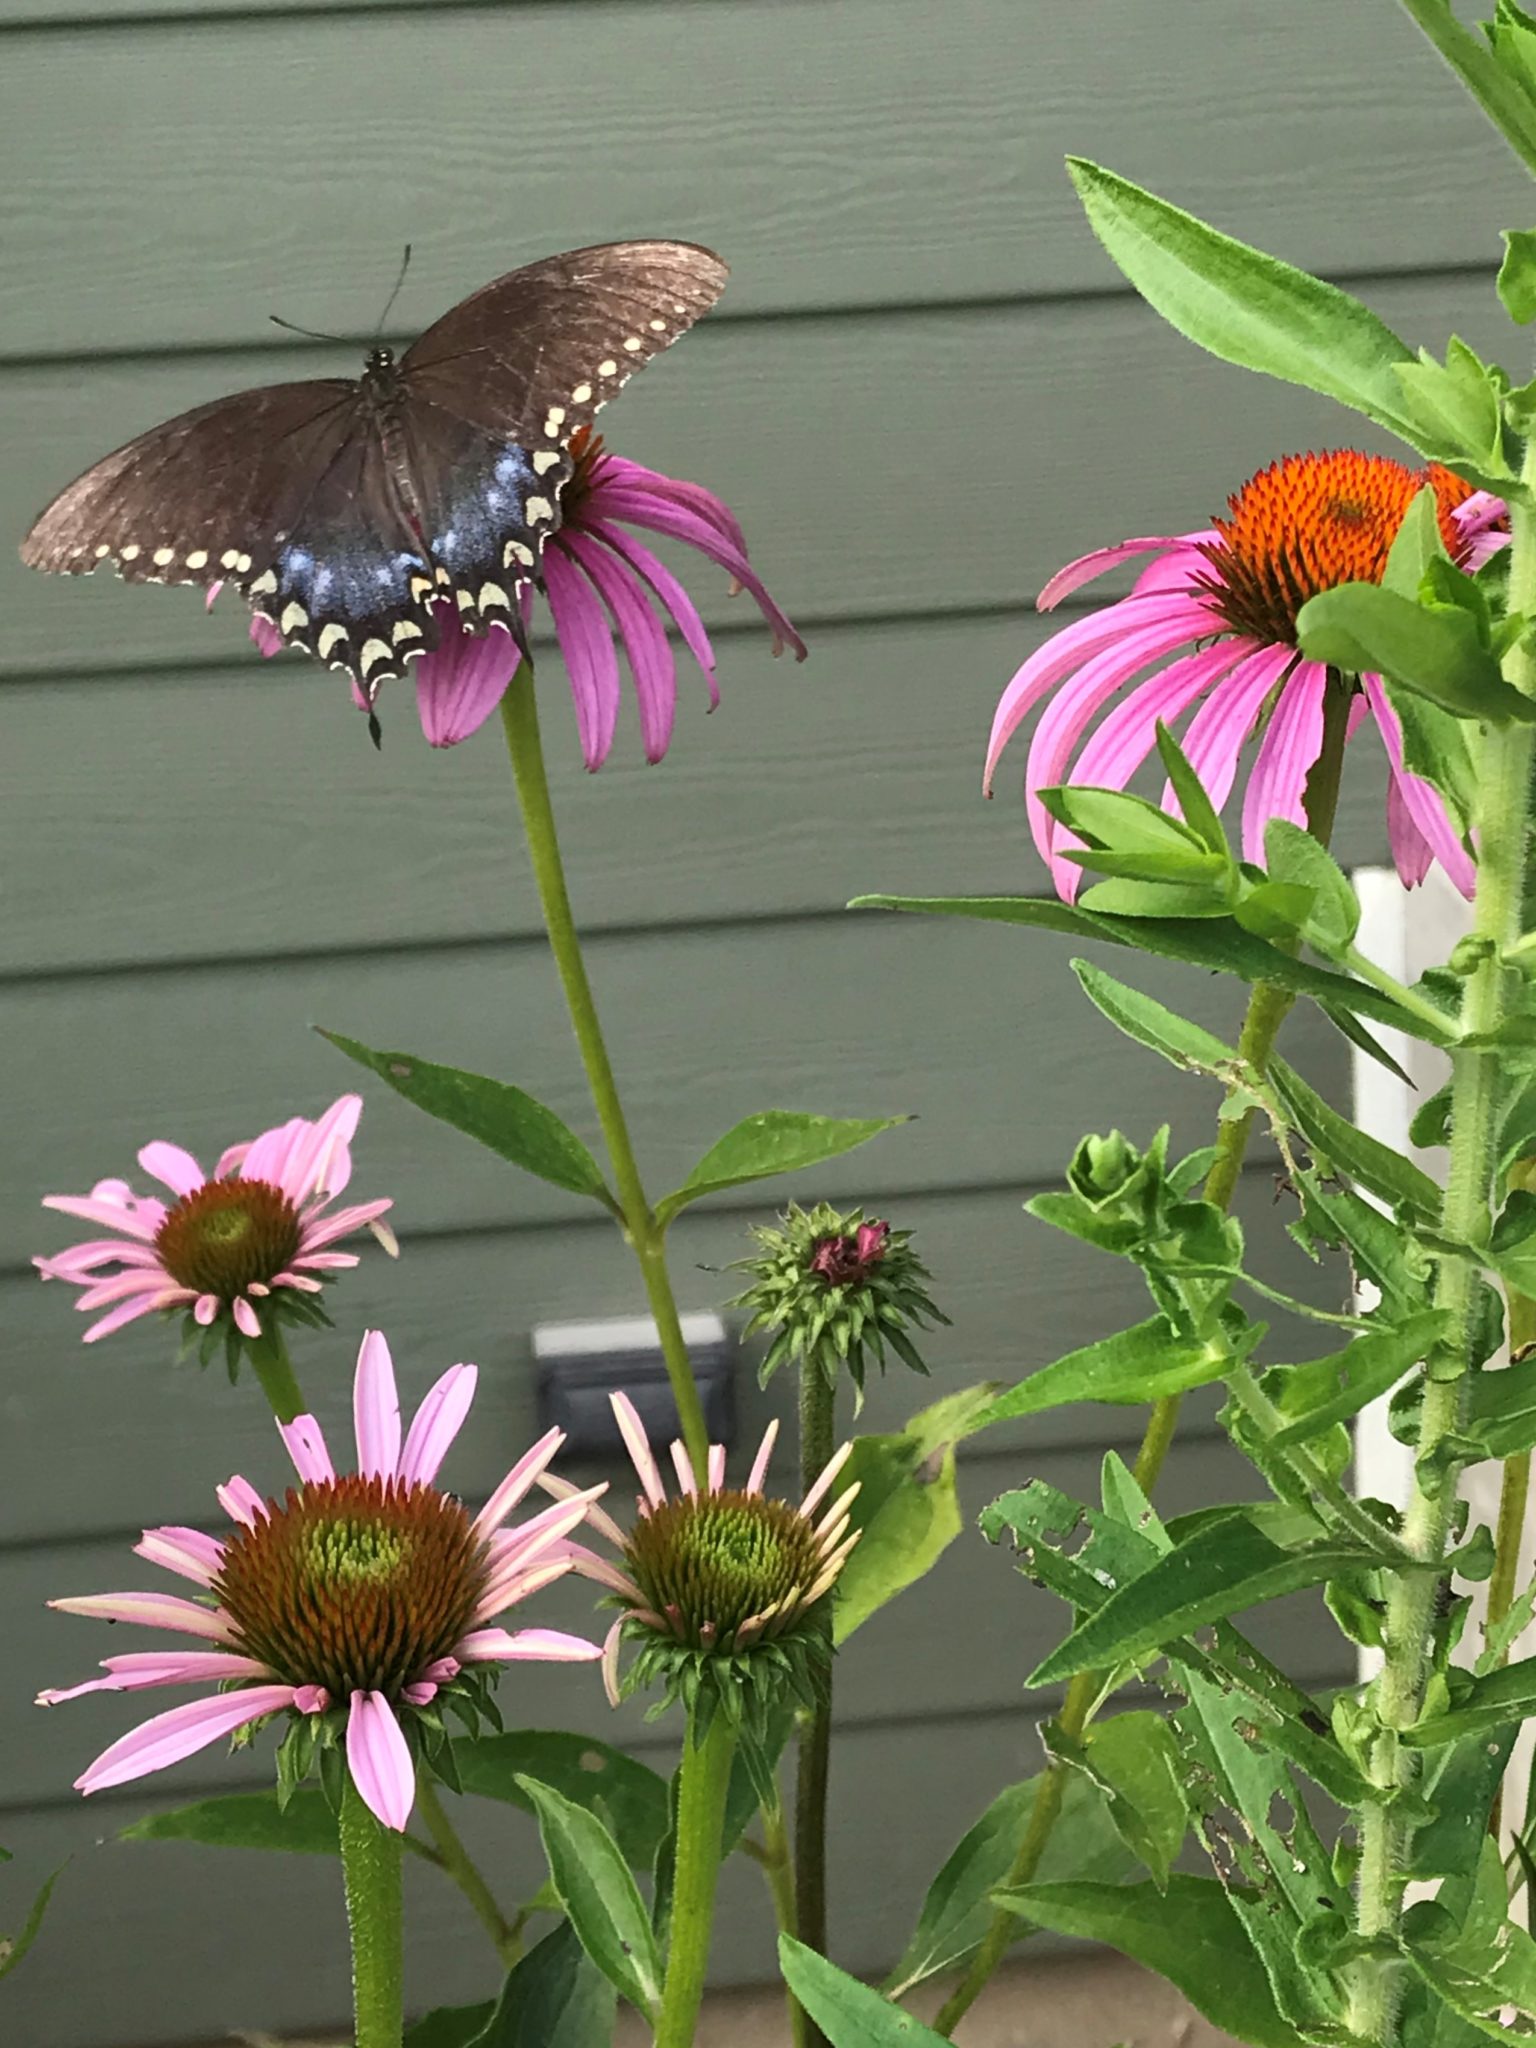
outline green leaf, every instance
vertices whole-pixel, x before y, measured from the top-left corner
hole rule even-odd
[[[1456,463],[1461,470],[1489,488],[1500,488],[1511,475],[1503,445],[1501,398],[1508,379],[1484,364],[1470,346],[1453,335],[1443,364],[1429,350],[1420,348],[1416,362],[1394,365],[1403,407],[1414,427],[1414,443],[1427,453]]]
[[[623,1853],[597,1815],[526,1775],[519,1782],[537,1812],[552,1884],[583,1948],[618,1991],[648,2017],[653,2017],[661,1995],[662,1966],[648,1914]]]
[[[1004,1789],[963,1837],[931,1883],[911,1939],[883,1989],[887,1997],[899,1998],[927,1978],[963,1962],[981,1942],[994,1915],[989,1895],[1007,1876],[1045,1775],[1041,1774]],[[1090,1879],[1117,1882],[1129,1873],[1133,1861],[1111,1820],[1103,1793],[1084,1775],[1067,1779],[1061,1809],[1041,1859],[1040,1876],[1049,1880]],[[1020,1937],[1034,1930],[1021,1926]]]
[[[1479,1731],[1429,1756],[1420,1788],[1433,1810],[1433,1817],[1409,1836],[1405,1874],[1418,1879],[1465,1876],[1475,1872],[1482,1847],[1488,1836],[1488,1819],[1519,1730],[1516,1721],[1494,1732]]]
[[[1504,230],[1501,235],[1507,247],[1497,275],[1497,292],[1511,319],[1519,326],[1536,320],[1536,231]]]
[[[1441,1193],[1433,1179],[1391,1147],[1375,1139],[1337,1111],[1284,1060],[1272,1056],[1265,1072],[1292,1124],[1307,1139],[1324,1173],[1333,1167],[1395,1208],[1402,1205],[1428,1218],[1439,1218]]]
[[[1409,12],[1526,166],[1536,172],[1536,107],[1515,69],[1501,62],[1490,45],[1458,20],[1449,0],[1408,0]]]
[[[1217,1338],[1196,1342],[1178,1338],[1166,1318],[1158,1316],[1070,1353],[1039,1369],[991,1403],[979,1418],[979,1427],[1081,1401],[1128,1405],[1160,1400],[1221,1378],[1237,1362],[1231,1346]]]
[[[6,1976],[20,1964],[36,1940],[55,1886],[62,1875],[64,1865],[48,1877],[34,1897],[25,1922],[19,1934],[14,1937],[0,1937],[0,1978]]]
[[[459,1774],[465,1793],[502,1800],[532,1812],[537,1809],[520,1781],[523,1775],[560,1792],[567,1800],[594,1813],[603,1822],[632,1868],[649,1869],[668,1824],[668,1788],[666,1780],[642,1763],[604,1742],[562,1731],[518,1730],[465,1743],[458,1753]]]
[[[1331,1355],[1287,1368],[1272,1368],[1274,1381],[1266,1374],[1265,1387],[1287,1420],[1270,1441],[1278,1448],[1310,1440],[1359,1412],[1368,1402],[1389,1391],[1416,1364],[1424,1359],[1450,1326],[1445,1312],[1425,1311],[1396,1326],[1368,1332]]]
[[[1182,1786],[1179,1755],[1172,1728],[1162,1715],[1146,1710],[1122,1713],[1092,1725],[1081,1743],[1066,1743],[1058,1730],[1048,1734],[1049,1746],[1107,1794],[1110,1818],[1129,1851],[1146,1867],[1159,1889],[1166,1889],[1172,1864],[1188,1830],[1188,1814]],[[1042,1880],[1051,1874],[1041,1869]]]
[[[1237,1052],[1202,1027],[1183,1018],[1160,1003],[1123,984],[1084,960],[1074,958],[1070,963],[1089,998],[1123,1033],[1181,1067],[1204,1073],[1225,1071],[1236,1065]]]
[[[1465,1432],[1480,1441],[1489,1457],[1503,1459],[1536,1447],[1536,1354],[1532,1354],[1505,1368],[1481,1371],[1473,1375],[1469,1416]]]
[[[616,2007],[614,1987],[584,1953],[572,1924],[566,1921],[545,1936],[509,1972],[500,1997],[483,2031],[472,2037],[472,2048],[608,2048],[613,2038]]]
[[[312,1785],[296,1789],[280,1811],[275,1791],[271,1790],[214,1797],[143,1817],[120,1830],[119,1839],[126,1841],[192,1841],[216,1847],[310,1854],[339,1855],[337,1822],[321,1791]]]
[[[1509,1287],[1525,1295],[1536,1295],[1536,1195],[1517,1187],[1508,1196],[1502,1209],[1494,1222],[1489,1242],[1488,1262]]]
[[[496,2001],[484,2001],[473,2005],[438,2009],[426,2014],[405,2031],[403,2048],[473,2048],[496,2010]]]
[[[955,1445],[980,1427],[996,1390],[988,1384],[953,1395],[916,1414],[901,1432],[855,1437],[851,1455],[838,1478],[838,1492],[857,1482],[861,1489],[851,1508],[852,1524],[863,1531],[837,1582],[833,1613],[834,1640],[841,1645],[873,1613],[931,1569],[962,1528],[955,1479]]]
[[[1037,1883],[996,1893],[996,1903],[1053,1932],[1106,1944],[1140,1962],[1175,1985],[1208,2021],[1255,2048],[1298,2048],[1295,2030],[1279,2015],[1264,1969],[1253,1952],[1220,1884],[1208,1879],[1174,1874],[1164,1892],[1152,1884]]]
[[[1311,892],[1312,901],[1303,925],[1304,936],[1321,951],[1340,956],[1354,941],[1361,912],[1352,885],[1327,851],[1312,834],[1284,818],[1271,818],[1265,829],[1266,867],[1272,882]]]
[[[1341,1572],[1379,1564],[1380,1557],[1358,1545],[1327,1541],[1296,1549],[1280,1548],[1254,1521],[1236,1514],[1227,1520],[1202,1529],[1111,1594],[1025,1681],[1032,1687],[1051,1685],[1076,1673],[1143,1659],[1195,1628],[1278,1596],[1316,1585]]]
[[[748,1117],[721,1137],[697,1163],[682,1186],[656,1204],[657,1219],[666,1226],[682,1208],[708,1195],[766,1177],[799,1171],[852,1150],[885,1131],[911,1120],[907,1116],[873,1119],[843,1119],[775,1109]]]
[[[1352,674],[1380,671],[1457,716],[1495,724],[1536,719],[1536,706],[1504,679],[1491,653],[1481,643],[1472,616],[1456,606],[1426,607],[1380,585],[1358,582],[1338,585],[1307,600],[1297,617],[1297,634],[1305,656]]]
[[[1297,885],[1266,880],[1247,887],[1232,908],[1232,916],[1243,929],[1267,941],[1288,942],[1300,936],[1316,900],[1314,890]]]
[[[1226,860],[1230,858],[1229,844],[1217,811],[1198,776],[1169,728],[1159,719],[1155,729],[1157,750],[1185,823],[1203,845]]]
[[[1536,1658],[1529,1658],[1476,1678],[1451,1708],[1420,1721],[1417,1726],[1403,1732],[1402,1740],[1412,1747],[1431,1748],[1472,1736],[1491,1734],[1536,1712]]]
[[[945,2038],[886,2000],[881,1993],[859,1982],[786,1933],[779,1936],[779,1957],[782,1974],[791,1991],[834,2048],[950,2048]]]
[[[1067,165],[1095,232],[1138,292],[1180,333],[1221,359],[1324,394],[1412,441],[1391,365],[1412,359],[1407,346],[1361,303],[1344,292],[1218,231],[1104,168],[1071,156]]]
[[[1533,2030],[1529,2024],[1518,2027],[1501,2024],[1500,2010],[1508,2005],[1526,2022],[1536,2018],[1536,1943],[1522,1925],[1506,1919],[1492,1940],[1482,1928],[1457,1929],[1448,1914],[1434,1901],[1424,1901],[1410,1908],[1403,1922],[1403,1952],[1411,1966],[1435,1995],[1481,2033],[1507,2043],[1514,2032],[1528,2036]]]
[[[563,1189],[595,1199],[618,1215],[620,1209],[590,1151],[556,1114],[517,1087],[484,1076],[422,1060],[413,1054],[376,1050],[336,1032],[321,1029],[320,1034],[350,1058],[385,1080],[397,1093],[432,1116],[471,1137],[520,1168]]]
[[[1074,832],[1111,850],[1133,853],[1165,854],[1202,859],[1208,851],[1194,830],[1146,799],[1120,791],[1081,784],[1067,784],[1038,790],[1038,797],[1051,816]]]
[[[1086,909],[1127,920],[1224,918],[1228,913],[1228,893],[1224,882],[1219,888],[1210,881],[1159,881],[1116,876],[1088,887],[1080,899]]]

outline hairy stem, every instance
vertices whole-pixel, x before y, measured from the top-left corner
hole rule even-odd
[[[417,1774],[417,1809],[438,1852],[439,1866],[464,1895],[489,1936],[504,1967],[510,1967],[520,1952],[521,1944],[517,1934],[502,1913],[477,1866],[470,1857],[443,1806],[432,1777],[423,1767]]]
[[[1331,836],[1337,808],[1347,728],[1350,687],[1331,673],[1325,698],[1322,748],[1305,787],[1307,828],[1325,846]],[[1004,1883],[1009,1888],[1029,1883],[1036,1875],[1060,1815],[1065,1794],[1067,1766],[1053,1758],[1043,1774],[1024,1833]],[[993,1975],[1018,1929],[1017,1917],[998,1911],[962,1980],[937,2014],[935,2025],[939,2033],[950,2034]],[[1237,1047],[1246,1071],[1263,1074],[1279,1031],[1296,998],[1279,985],[1259,983],[1251,992]],[[1239,1185],[1256,1111],[1252,1108],[1219,1122],[1214,1157],[1202,1191],[1205,1199],[1228,1210]],[[1132,1473],[1145,1494],[1153,1492],[1174,1436],[1183,1396],[1173,1395],[1154,1403]],[[1102,1674],[1090,1672],[1076,1675],[1067,1688],[1058,1722],[1063,1733],[1076,1741],[1091,1721],[1103,1684]]]
[[[281,1329],[273,1316],[269,1315],[259,1337],[249,1341],[247,1354],[276,1419],[285,1425],[306,1411],[306,1404],[293,1367]]]
[[[1528,1450],[1504,1459],[1495,1546],[1495,1563],[1489,1582],[1485,1626],[1485,1637],[1504,1621],[1513,1603],[1517,1586],[1520,1552],[1530,1488],[1532,1453]],[[1507,1647],[1497,1659],[1501,1665],[1509,1660]]]
[[[540,733],[532,663],[522,660],[501,703],[502,720],[533,871],[549,940],[614,1175],[625,1232],[638,1260],[690,1459],[701,1484],[707,1471],[708,1432],[681,1326],[665,1254],[664,1235],[645,1194],[574,921],[557,834]]]
[[[763,1869],[773,1904],[778,1931],[798,1938],[798,1927],[794,1860],[782,1806],[777,1800],[772,1808],[762,1808],[764,1846],[755,1856]],[[785,1996],[792,2048],[811,2048],[819,2036],[805,2011],[786,1985]]]
[[[1473,930],[1488,950],[1465,984],[1461,1031],[1485,1042],[1453,1049],[1450,1156],[1442,1213],[1442,1233],[1453,1242],[1474,1245],[1486,1240],[1495,1178],[1500,1052],[1489,1040],[1507,1016],[1516,979],[1502,954],[1521,934],[1524,918],[1533,727],[1516,723],[1482,730],[1476,786],[1479,859]],[[1429,1664],[1439,1573],[1422,1568],[1444,1559],[1456,1500],[1458,1462],[1446,1453],[1463,1420],[1468,1385],[1477,1357],[1480,1275],[1477,1257],[1446,1254],[1439,1262],[1435,1302],[1451,1315],[1450,1333],[1426,1366],[1418,1454],[1401,1536],[1421,1568],[1392,1575],[1384,1627],[1384,1664],[1372,1692],[1379,1730],[1370,1758],[1370,1775],[1379,1787],[1408,1785],[1417,1768],[1415,1753],[1398,1739],[1420,1713]],[[1402,1832],[1392,1807],[1373,1801],[1360,1816],[1362,1857],[1357,1906],[1358,1932],[1389,1941],[1396,1931],[1402,1906]],[[1350,2026],[1365,2041],[1393,2042],[1399,1965],[1368,1955],[1350,1973]],[[1512,500],[1509,610],[1528,613],[1536,604],[1536,513]],[[1536,659],[1519,643],[1504,658],[1505,677],[1527,695],[1536,695]],[[1525,482],[1536,485],[1535,442],[1526,450]]]
[[[403,2032],[402,1838],[385,1827],[365,1804],[348,1774],[345,1779],[338,1827],[352,1955],[355,2048],[401,2048]]]
[[[694,1716],[690,1716],[679,1780],[676,1863],[669,1945],[661,2008],[655,2031],[655,2048],[692,2048],[705,1983],[718,1880],[726,1805],[734,1750],[734,1734],[723,1712],[716,1711],[701,1744],[698,1740]]]
[[[826,1831],[832,1719],[831,1672],[827,1673],[825,1692],[803,1723],[799,1734],[795,1820],[795,1877],[798,1938],[820,1954],[827,1953],[827,1884]],[[834,1453],[835,1389],[814,1358],[806,1357],[799,1366],[799,1426],[802,1499],[810,1491]],[[825,2037],[808,2015],[804,2019],[807,2048],[821,2048]]]

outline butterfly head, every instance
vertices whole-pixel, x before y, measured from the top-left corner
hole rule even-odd
[[[394,351],[390,347],[376,346],[368,350],[365,362],[364,385],[380,392],[393,390],[398,381],[398,373]]]

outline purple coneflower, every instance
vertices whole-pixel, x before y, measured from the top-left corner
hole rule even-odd
[[[601,1508],[588,1510],[588,1523],[615,1547],[616,1564],[571,1541],[561,1547],[578,1571],[606,1587],[623,1610],[609,1631],[603,1651],[603,1679],[611,1703],[658,1678],[692,1707],[698,1688],[725,1667],[713,1690],[733,1717],[761,1712],[753,1693],[762,1677],[781,1678],[807,1700],[830,1651],[829,1593],[862,1532],[851,1527],[850,1509],[860,1489],[855,1483],[822,1508],[853,1448],[849,1443],[835,1454],[798,1507],[764,1494],[764,1481],[779,1425],[774,1420],[764,1434],[744,1488],[725,1487],[725,1446],[710,1446],[705,1484],[701,1489],[681,1440],[669,1447],[678,1489],[670,1498],[639,1414],[626,1395],[612,1395],[613,1411],[642,1488],[635,1525],[628,1535]],[[577,1498],[569,1483],[545,1474],[540,1483],[560,1500]],[[627,1636],[640,1652],[621,1682],[618,1656]]]
[[[565,1441],[552,1429],[515,1464],[476,1517],[433,1481],[471,1406],[477,1375],[474,1365],[456,1364],[429,1390],[404,1438],[389,1349],[381,1333],[368,1332],[359,1353],[354,1389],[358,1472],[338,1475],[312,1415],[279,1427],[301,1481],[282,1501],[266,1500],[238,1475],[217,1490],[219,1501],[238,1527],[223,1541],[188,1527],[147,1529],[134,1552],[204,1589],[202,1598],[128,1591],[53,1601],[64,1612],[170,1630],[199,1639],[200,1649],[130,1652],[102,1660],[107,1676],[38,1695],[41,1706],[96,1692],[191,1684],[220,1687],[213,1695],[160,1713],[114,1743],[74,1782],[86,1795],[160,1771],[238,1730],[284,1713],[316,1720],[316,1740],[340,1746],[358,1793],[385,1826],[403,1830],[414,1802],[413,1712],[508,1661],[595,1661],[602,1651],[582,1638],[546,1629],[505,1630],[494,1619],[573,1568],[564,1544],[604,1488],[575,1491],[513,1530],[502,1526]]]
[[[1322,746],[1327,670],[1298,653],[1295,619],[1308,598],[1349,581],[1381,581],[1392,542],[1415,495],[1428,483],[1435,491],[1444,546],[1458,566],[1473,571],[1507,541],[1504,505],[1435,464],[1417,473],[1388,458],[1348,450],[1286,457],[1250,479],[1229,501],[1229,516],[1200,531],[1130,540],[1076,559],[1051,579],[1037,601],[1043,611],[1121,562],[1150,555],[1130,595],[1067,626],[1033,653],[1011,680],[996,708],[983,782],[989,795],[999,755],[1031,709],[1050,696],[1030,748],[1024,781],[1030,827],[1062,898],[1073,900],[1083,874],[1061,851],[1080,842],[1049,816],[1037,793],[1064,783],[1122,789],[1153,750],[1157,723],[1170,725],[1199,703],[1181,739],[1185,753],[1218,809],[1231,793],[1243,744],[1261,730],[1242,810],[1243,857],[1262,863],[1264,826],[1274,816],[1304,824],[1304,787]],[[1436,859],[1463,894],[1473,893],[1474,865],[1436,790],[1405,768],[1401,724],[1378,675],[1363,674],[1350,711],[1350,732],[1369,713],[1381,732],[1389,758],[1387,819],[1394,860],[1404,884],[1417,884]],[[1140,672],[1174,654],[1179,657],[1133,688],[1100,719],[1111,699]],[[1165,787],[1164,808],[1177,808]]]
[[[350,1144],[362,1110],[360,1095],[342,1096],[316,1121],[295,1118],[223,1153],[211,1177],[187,1150],[162,1140],[147,1145],[137,1155],[142,1170],[169,1189],[174,1201],[136,1195],[123,1179],[102,1179],[87,1196],[47,1195],[42,1205],[116,1232],[33,1261],[44,1278],[65,1280],[84,1287],[75,1305],[80,1311],[108,1310],[83,1335],[90,1343],[150,1312],[183,1308],[204,1329],[227,1317],[248,1340],[261,1336],[263,1315],[282,1317],[286,1297],[319,1295],[329,1273],[357,1265],[357,1256],[333,1247],[366,1226],[393,1256],[398,1246],[383,1217],[394,1204],[387,1198],[331,1211],[330,1206],[351,1178]]]
[[[660,762],[670,743],[677,697],[675,662],[665,627],[670,622],[705,675],[712,708],[718,703],[714,652],[698,611],[678,577],[626,528],[639,526],[687,544],[727,571],[733,588],[750,592],[772,631],[775,656],[787,646],[803,661],[806,645],[752,569],[742,528],[723,501],[701,486],[669,477],[607,452],[600,437],[583,428],[570,442],[577,465],[560,498],[561,525],[545,544],[539,574],[572,690],[585,765],[595,772],[610,752],[622,697],[614,629],[618,633],[634,683],[646,760]],[[518,666],[519,650],[506,628],[494,625],[481,636],[465,631],[454,606],[437,606],[441,644],[414,662],[419,716],[425,736],[433,746],[452,746],[472,734],[496,709]],[[281,635],[259,616],[251,624],[251,638],[265,656],[281,651]],[[524,619],[531,612],[531,591],[524,589]],[[354,686],[360,707],[371,708]]]

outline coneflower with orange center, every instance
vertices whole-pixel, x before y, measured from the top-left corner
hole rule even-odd
[[[1418,472],[1388,458],[1346,450],[1288,456],[1250,479],[1206,530],[1129,540],[1070,562],[1048,583],[1037,602],[1043,611],[1124,561],[1150,556],[1128,596],[1070,624],[1039,648],[1010,680],[994,715],[983,776],[989,795],[1001,751],[1030,712],[1047,698],[1025,764],[1025,795],[1032,835],[1062,898],[1073,900],[1083,874],[1063,853],[1080,842],[1048,813],[1039,792],[1065,783],[1122,790],[1154,749],[1158,723],[1172,727],[1196,705],[1180,743],[1218,809],[1231,793],[1246,742],[1259,738],[1241,812],[1243,857],[1262,863],[1264,827],[1273,816],[1303,824],[1306,782],[1322,748],[1328,671],[1299,652],[1295,620],[1309,598],[1350,581],[1381,582],[1393,540],[1413,500],[1427,484],[1435,492],[1441,536],[1452,562],[1472,573],[1508,541],[1505,506],[1436,464]],[[1472,892],[1475,864],[1435,788],[1405,767],[1401,723],[1378,674],[1350,678],[1349,732],[1369,714],[1381,733],[1388,756],[1387,822],[1394,860],[1404,884],[1416,885],[1436,860],[1464,895]],[[1163,808],[1178,810],[1171,789],[1164,787]]]

